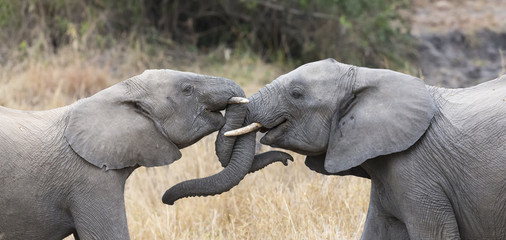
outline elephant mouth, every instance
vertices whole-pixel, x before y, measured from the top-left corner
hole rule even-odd
[[[172,141],[176,146],[180,149],[187,147],[193,144],[205,136],[209,135],[213,132],[220,130],[226,123],[226,119],[224,115],[228,106],[231,104],[244,104],[249,102],[248,99],[241,97],[230,97],[227,101],[216,104],[207,104],[203,105],[198,108],[196,114],[192,118],[192,122],[189,128],[181,129],[179,130],[184,132],[184,140]],[[189,112],[193,109],[188,109]]]
[[[214,125],[217,129],[214,130],[219,130],[225,123],[226,120],[222,113],[219,111],[207,111],[206,109],[206,116],[209,120],[210,123]]]
[[[186,133],[187,137],[187,140],[181,142],[171,141],[180,149],[185,148],[195,143],[199,140],[213,132],[218,131],[224,125],[226,120],[220,110],[203,109],[203,110],[199,112],[197,116],[195,116],[191,125],[191,126]]]
[[[285,118],[281,118],[283,119],[277,121],[278,123],[269,128],[270,127],[265,127],[265,126],[260,129],[260,131],[266,133],[260,140],[261,143],[267,145],[271,145],[276,142],[279,138],[285,134],[285,133],[289,128],[289,126],[290,122]]]
[[[203,109],[201,113],[199,115],[205,118],[208,123],[215,127],[214,131],[216,131],[222,128],[226,121],[226,119],[224,116],[226,109],[227,108],[229,104],[238,104],[247,103],[247,99],[239,97],[232,97],[228,102],[215,106],[209,107],[209,106]]]

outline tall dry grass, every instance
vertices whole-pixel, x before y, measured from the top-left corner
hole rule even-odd
[[[286,167],[278,163],[272,165],[256,173],[248,175],[241,183],[230,191],[217,196],[201,198],[192,198],[180,200],[173,206],[162,205],[161,197],[165,190],[183,180],[206,176],[219,172],[221,167],[214,153],[214,134],[183,150],[183,158],[169,166],[137,169],[127,181],[125,195],[128,222],[131,239],[359,239],[362,230],[367,210],[370,186],[369,181],[354,177],[344,177],[324,176],[311,171],[304,166],[303,156],[295,155],[295,161]],[[106,87],[141,72],[147,65],[134,60],[124,60],[121,64],[115,63],[114,56],[111,61],[105,60],[87,59],[70,53],[44,57],[44,60],[26,61],[0,67],[0,104],[9,107],[30,110],[50,109],[71,103],[79,98],[88,96]],[[154,67],[171,68],[227,77],[237,81],[251,94],[283,72],[280,68],[257,60],[245,57],[236,57],[231,61],[221,64],[198,62],[182,65],[162,61]]]

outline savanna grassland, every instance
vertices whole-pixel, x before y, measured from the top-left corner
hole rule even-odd
[[[237,1],[233,0],[207,1],[189,0],[143,1],[91,0],[0,0],[0,105],[23,110],[46,110],[70,104],[150,68],[165,68],[231,78],[241,85],[248,96],[280,75],[305,62],[330,57],[342,62],[363,66],[388,68],[406,72],[419,73],[410,59],[417,54],[409,32],[440,31],[439,27],[454,28],[481,25],[502,27],[501,0],[444,1],[422,0],[342,0],[338,1],[318,0]],[[161,195],[170,187],[184,180],[208,176],[220,171],[221,167],[214,151],[215,133],[182,151],[184,157],[169,166],[150,168],[139,167],[126,182],[125,197],[131,239],[359,239],[365,222],[369,198],[370,181],[356,177],[325,176],[309,170],[304,164],[304,156],[293,154],[296,160],[287,166],[277,163],[248,176],[230,191],[217,196],[182,199],[172,206],[163,205]],[[466,16],[471,12],[478,12],[472,17]],[[267,151],[268,147],[263,146],[260,151]]]
[[[221,167],[214,153],[215,133],[182,151],[184,157],[169,166],[137,169],[127,181],[125,195],[129,231],[132,239],[359,239],[366,216],[370,186],[369,181],[354,177],[334,177],[324,176],[311,171],[305,166],[303,156],[295,154],[295,160],[286,167],[278,162],[256,173],[248,175],[238,186],[219,196],[178,200],[174,206],[163,205],[161,197],[165,190],[183,180],[207,176],[219,172]],[[44,110],[66,105],[143,71],[147,61],[154,68],[168,68],[227,77],[241,84],[248,96],[289,69],[273,64],[268,64],[247,54],[232,54],[229,60],[215,65],[216,56],[223,54],[223,48],[205,56],[197,56],[195,61],[175,61],[161,56],[149,57],[140,51],[130,50],[125,51],[115,50],[94,54],[83,54],[66,47],[57,54],[48,54],[36,59],[26,59],[13,64],[2,65],[0,69],[0,104],[8,107],[27,110]]]

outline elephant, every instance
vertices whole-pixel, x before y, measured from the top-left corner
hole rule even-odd
[[[370,201],[362,239],[506,239],[506,75],[469,88],[449,89],[425,85],[422,79],[386,69],[375,69],[342,64],[331,58],[305,64],[286,74],[279,77],[250,97],[248,105],[249,132],[239,129],[227,133],[234,136],[257,130],[268,132],[261,140],[262,144],[294,151],[306,156],[305,163],[310,169],[322,174],[343,176],[350,175],[371,179]]]
[[[124,182],[134,170],[140,166],[150,167],[170,164],[181,157],[180,149],[187,147],[210,133],[242,124],[246,113],[247,100],[242,89],[232,80],[186,72],[163,69],[159,70],[147,70],[142,73],[67,106],[45,111],[23,111],[0,107],[0,199],[0,239],[61,239],[71,234],[77,239],[129,239],[124,200]],[[236,185],[241,179],[225,179],[220,175],[209,178],[204,186],[196,186],[207,191],[195,195],[211,195]],[[250,170],[255,171],[269,164],[266,160],[278,160],[275,155],[269,154],[268,158],[249,164]],[[232,152],[232,146],[241,147],[234,137],[220,140],[225,152]],[[243,159],[226,159],[231,167]],[[219,112],[226,109],[225,117]]]

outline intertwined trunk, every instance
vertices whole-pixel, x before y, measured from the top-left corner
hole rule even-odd
[[[210,196],[226,192],[239,183],[249,172],[253,172],[261,169],[271,163],[279,161],[286,165],[288,160],[294,160],[289,154],[277,151],[266,152],[255,156],[255,132],[236,137],[227,137],[223,136],[224,132],[241,127],[250,123],[247,118],[248,108],[253,108],[254,104],[235,104],[227,106],[226,116],[226,123],[219,133],[216,142],[216,152],[221,163],[225,168],[220,172],[212,176],[185,181],[177,184],[165,192],[162,201],[167,204],[172,205],[177,200],[181,198],[197,196]],[[254,95],[251,100],[255,98]]]
[[[246,113],[246,109],[245,105],[241,104],[232,104],[227,106],[225,115],[226,121],[225,125],[221,128],[217,136],[215,144],[215,150],[222,167],[225,167],[229,164],[234,146],[237,137],[227,137],[223,134],[228,131],[242,127]]]
[[[248,107],[244,104],[236,104],[227,106],[227,122],[219,134],[217,146],[217,153],[222,164],[226,166],[222,171],[212,176],[199,179],[195,179],[183,182],[176,185],[166,191],[162,199],[164,203],[171,205],[180,198],[196,196],[208,196],[222,193],[227,191],[239,183],[250,170],[254,157],[255,133],[250,133],[246,135],[235,138],[230,138],[222,136],[225,130],[242,126]]]

